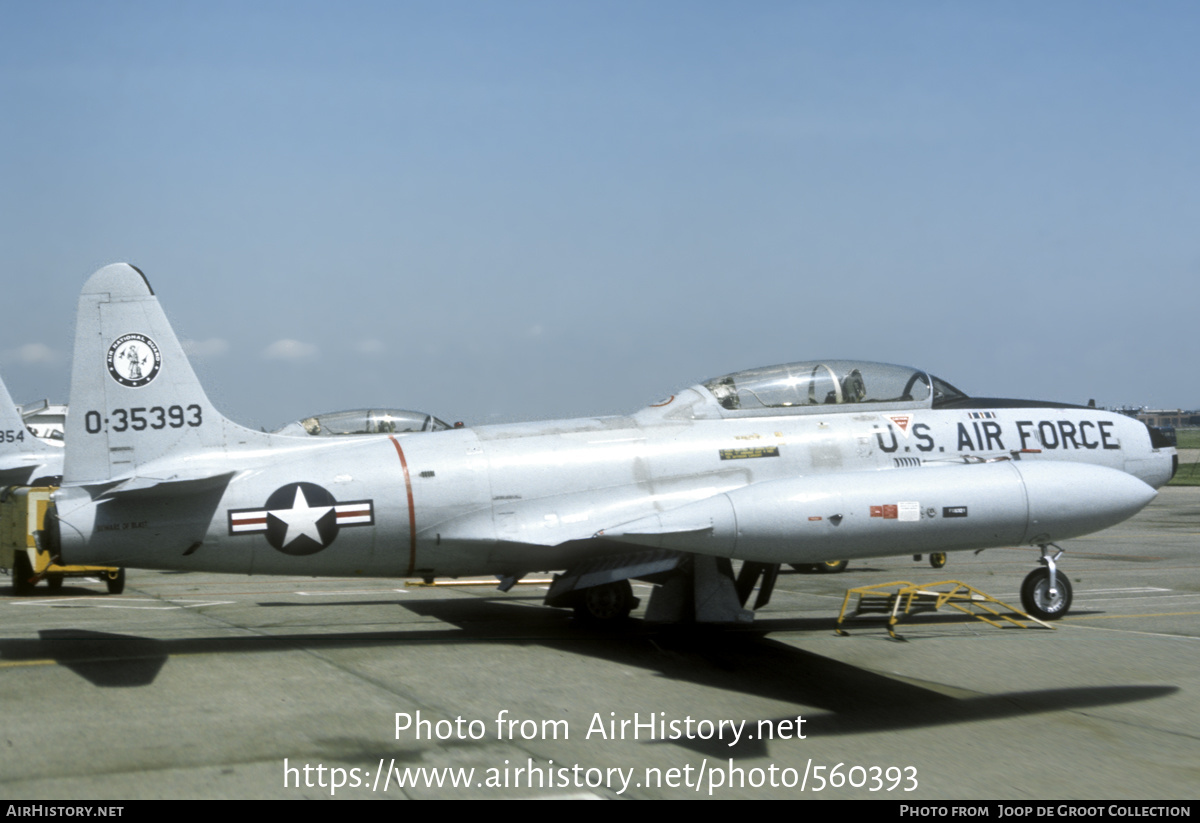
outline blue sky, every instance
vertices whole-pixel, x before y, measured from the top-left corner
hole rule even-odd
[[[16,3],[0,0],[0,262],[9,310],[0,329],[0,367],[16,400],[66,399],[77,288],[95,268],[124,259],[142,268],[154,286],[217,406],[239,422],[272,427],[313,412],[367,406],[413,407],[467,423],[629,412],[682,386],[737,369],[801,359],[860,358],[922,366],[975,395],[1200,407],[1194,322],[1200,295],[1200,8],[1191,3],[875,2]]]

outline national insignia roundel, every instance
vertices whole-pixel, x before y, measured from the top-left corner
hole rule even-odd
[[[280,487],[269,496],[264,507],[256,509],[229,510],[229,532],[231,536],[262,533],[273,548],[288,555],[301,556],[314,554],[326,548],[334,542],[341,528],[374,524],[373,500],[364,500],[338,503],[330,492],[317,484],[306,482],[295,482]]]

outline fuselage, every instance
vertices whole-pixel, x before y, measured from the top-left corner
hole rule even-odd
[[[132,491],[110,499],[64,488],[57,505],[65,560],[155,568],[274,574],[401,576],[507,575],[566,568],[583,557],[629,550],[631,544],[772,562],[816,562],[822,559],[964,549],[1062,539],[1106,527],[1140,509],[1173,474],[1174,449],[1153,445],[1148,427],[1132,418],[1090,408],[1049,404],[957,399],[937,409],[932,398],[774,406],[728,408],[706,383],[628,416],[473,427],[409,435],[313,439],[274,437],[270,449],[202,455],[189,464],[202,473],[206,461],[238,467],[226,483],[202,485],[186,496]],[[154,464],[140,467],[139,475],[155,477]]]

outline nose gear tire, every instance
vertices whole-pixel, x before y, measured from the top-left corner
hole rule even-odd
[[[1025,579],[1021,587],[1021,599],[1024,610],[1031,616],[1046,621],[1059,619],[1068,613],[1072,602],[1072,587],[1066,575],[1060,572],[1056,573],[1056,594],[1052,597],[1049,590],[1049,571],[1043,567],[1031,572]]]

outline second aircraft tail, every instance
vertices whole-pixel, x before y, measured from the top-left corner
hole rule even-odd
[[[27,427],[4,383],[0,379],[0,485],[56,485],[61,481],[63,449],[61,441],[49,442],[34,435]]]

